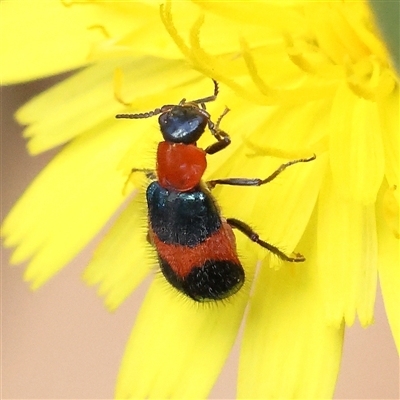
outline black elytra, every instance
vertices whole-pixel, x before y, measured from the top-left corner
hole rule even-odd
[[[210,193],[205,192],[199,190],[187,192],[178,192],[169,190],[162,188],[156,180],[149,185],[146,192],[148,207],[149,223],[153,231],[162,242],[167,244],[194,247],[203,242],[215,232],[219,230],[222,225],[218,210]]]

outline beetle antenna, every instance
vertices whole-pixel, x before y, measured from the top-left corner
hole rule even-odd
[[[118,119],[140,119],[149,118],[154,116],[168,111],[175,106],[172,105],[165,105],[160,108],[147,112],[131,114],[117,114],[116,117]],[[219,91],[219,85],[216,80],[212,79],[214,84],[214,91],[213,95],[195,100],[189,102],[192,103],[201,104],[204,110],[205,108],[204,103],[213,101],[217,98]],[[186,103],[186,99],[182,99],[179,105],[182,105]]]
[[[117,114],[115,117],[118,119],[140,119],[149,118],[156,115],[160,114],[169,110],[174,106],[171,105],[165,105],[160,108],[155,108],[157,109],[147,112],[131,114]]]

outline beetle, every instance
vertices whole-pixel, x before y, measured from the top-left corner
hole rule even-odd
[[[266,179],[228,178],[203,182],[202,178],[207,166],[206,156],[214,154],[226,148],[231,142],[230,136],[219,127],[221,121],[230,109],[226,108],[215,124],[206,109],[206,103],[216,100],[219,92],[218,82],[214,80],[214,95],[187,102],[185,98],[175,105],[165,105],[152,111],[134,114],[118,114],[115,118],[141,119],[159,115],[158,120],[163,139],[158,145],[156,161],[156,173],[151,170],[133,168],[132,172],[142,171],[152,180],[146,191],[148,210],[148,218],[149,240],[156,249],[161,270],[167,281],[179,291],[198,302],[221,300],[233,295],[240,290],[245,280],[245,273],[236,251],[236,242],[233,228],[237,229],[254,242],[270,251],[284,261],[295,262],[302,262],[306,259],[300,254],[287,255],[278,248],[262,239],[247,223],[234,218],[223,218],[211,191],[217,185],[258,186],[269,183],[288,167],[296,163],[313,161],[316,157],[297,159],[283,164]],[[204,149],[198,148],[197,142],[207,128],[217,141]]]

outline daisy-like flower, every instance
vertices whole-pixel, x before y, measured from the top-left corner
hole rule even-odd
[[[231,146],[209,159],[205,179],[232,177],[266,177],[286,160],[317,155],[316,161],[292,167],[271,184],[257,188],[218,187],[213,191],[225,216],[233,216],[253,225],[261,237],[287,251],[301,251],[308,260],[302,264],[285,264],[237,233],[238,253],[246,270],[247,284],[227,301],[199,305],[177,293],[159,274],[155,274],[126,348],[117,383],[116,398],[204,398],[208,394],[244,321],[238,381],[238,398],[331,398],[339,367],[345,325],[352,325],[357,315],[363,327],[372,323],[378,273],[387,314],[395,340],[399,346],[399,125],[399,83],[366,1],[205,2],[192,0],[159,4],[155,2],[7,2],[2,5],[2,22],[7,35],[2,37],[3,82],[14,83],[81,67],[87,67],[26,104],[16,115],[19,122],[25,124],[29,150],[34,155],[59,145],[65,145],[22,196],[2,225],[5,245],[15,247],[12,263],[30,260],[24,276],[35,290],[64,266],[94,237],[121,205],[126,205],[94,254],[83,278],[90,284],[98,286],[108,308],[114,311],[157,265],[155,253],[146,240],[146,214],[141,176],[129,177],[132,168],[154,168],[154,151],[161,137],[154,120],[114,121],[118,112],[144,112],[184,98],[193,99],[210,95],[211,77],[221,83],[219,101],[206,104],[211,115],[220,115],[226,104],[232,110],[221,123],[232,139]],[[130,107],[125,107],[112,98],[113,89]],[[198,145],[204,149],[213,139],[204,135]],[[19,27],[30,33],[28,44]]]

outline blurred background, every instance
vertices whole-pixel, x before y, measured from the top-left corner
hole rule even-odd
[[[23,266],[9,266],[8,262],[11,250],[2,250],[2,399],[113,399],[114,387],[122,355],[137,313],[149,282],[145,282],[116,312],[111,314],[103,307],[101,299],[97,297],[95,288],[87,288],[80,278],[99,239],[95,241],[68,266],[37,292],[31,292],[27,284],[22,281]],[[386,317],[380,293],[377,294],[375,324],[367,329],[361,328],[357,321],[352,328],[346,330],[342,365],[335,394],[335,399],[399,399],[399,360]],[[1,88],[1,123],[2,219],[36,175],[57,152],[51,151],[36,157],[29,156],[25,148],[25,142],[21,135],[22,129],[12,118],[17,108],[37,93],[52,85],[59,77],[32,83]],[[213,399],[234,399],[239,347],[237,343],[209,397]]]

